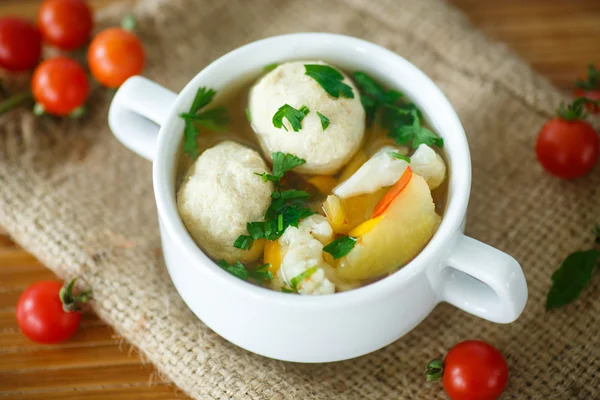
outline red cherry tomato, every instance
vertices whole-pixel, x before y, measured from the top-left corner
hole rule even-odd
[[[41,53],[41,35],[35,26],[26,21],[16,18],[4,17],[0,19],[0,67],[4,68],[10,71],[22,71],[30,69],[36,65]]]
[[[145,63],[145,57],[144,50],[140,41],[135,34],[120,28],[108,28],[100,33],[95,37],[90,45],[88,52],[88,64],[91,72],[95,79],[103,85],[112,88],[117,88],[126,80],[130,77],[141,73]]]
[[[599,144],[598,135],[589,123],[581,120],[574,120],[570,121],[557,117],[547,122],[542,128],[538,136],[536,144],[536,151],[537,157],[542,166],[550,173],[560,178],[571,179],[585,175],[593,168],[597,161],[599,153]]]
[[[74,50],[86,44],[90,37],[93,25],[92,12],[84,0],[46,0],[42,4],[38,12],[37,19],[37,23],[45,40],[52,45],[64,50]]]
[[[469,340],[458,344],[449,351],[444,361],[443,384],[445,390],[452,400],[496,400],[502,393],[507,385],[508,377],[508,369],[505,359],[497,349],[483,341]]]
[[[23,334],[33,341],[48,344],[61,342],[72,336],[76,330],[80,322],[81,316],[79,312],[64,311],[62,302],[59,293],[62,287],[62,283],[57,281],[42,281],[34,284],[30,286],[23,292],[18,301],[16,311],[16,316],[18,325]]]
[[[42,105],[45,112],[59,116],[64,116],[69,114],[84,104],[89,91],[88,79],[84,70],[77,62],[65,57],[56,57],[45,61],[38,66],[35,70],[32,79],[32,90],[35,101]]]

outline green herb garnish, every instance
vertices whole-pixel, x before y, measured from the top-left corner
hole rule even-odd
[[[277,184],[283,177],[285,173],[305,163],[307,161],[288,153],[276,152],[272,153],[273,173],[272,175],[267,173],[257,174],[262,177],[265,182],[269,180]]]
[[[247,235],[240,235],[235,241],[233,246],[237,248],[245,250],[249,250],[252,246],[254,241],[252,237]]]
[[[336,239],[324,247],[322,250],[332,255],[334,259],[338,259],[346,255],[353,249],[355,245],[357,240],[349,236],[343,236],[343,237]]]
[[[252,120],[251,115],[249,109],[250,108],[245,108],[245,114],[248,122],[251,122]]]
[[[331,66],[318,64],[305,64],[305,74],[316,80],[326,92],[335,98],[337,98],[341,95],[347,98],[355,98],[351,87],[343,82],[344,76],[337,70]]]
[[[427,128],[422,126],[420,120],[418,113],[413,110],[410,113],[413,122],[409,125],[402,125],[389,131],[387,136],[394,138],[398,144],[402,145],[412,143],[412,148],[414,149],[418,148],[420,144],[425,144],[429,146],[434,146],[443,147],[443,139],[439,137],[433,132]]]
[[[244,265],[239,261],[237,261],[233,264],[229,264],[226,260],[222,259],[217,262],[220,267],[231,274],[243,280],[247,281],[249,276],[248,271]]]
[[[248,269],[238,260],[233,264],[229,264],[226,260],[222,259],[217,262],[220,267],[226,271],[239,278],[246,281],[251,280],[261,285],[265,284],[266,282],[271,280],[273,276],[270,270],[269,271],[270,264],[264,264],[256,266],[254,269]]]
[[[198,125],[207,129],[215,131],[221,131],[226,130],[230,120],[224,107],[217,107],[213,109],[205,111],[200,111],[212,101],[216,93],[214,90],[203,87],[199,87],[189,111],[190,112],[179,114],[185,120],[184,139],[184,146],[183,144],[184,153],[188,155],[192,158],[196,158],[199,154],[199,150],[197,144],[196,139],[199,133]]]
[[[406,161],[408,163],[410,163],[410,157],[403,155],[398,152],[392,152],[394,151],[390,152],[387,154],[394,158]]]
[[[585,81],[577,80],[576,85],[579,88],[585,90],[594,90],[600,88],[600,69],[595,68],[594,64],[589,64],[587,71],[587,78]]]
[[[273,165],[273,174],[263,173],[261,174],[255,173],[262,177],[263,181],[271,181],[275,183],[277,189],[271,194],[272,199],[271,203],[265,214],[265,221],[249,222],[247,225],[249,236],[243,235],[239,236],[233,246],[240,248],[250,249],[252,245],[248,238],[255,240],[263,238],[269,240],[275,240],[279,238],[289,226],[298,227],[299,221],[315,213],[306,206],[306,201],[309,197],[309,193],[303,190],[289,189],[291,190],[281,190],[281,180],[287,172],[305,163],[306,161],[291,154],[279,152],[272,153]]]
[[[594,270],[598,263],[600,252],[594,248],[586,251],[579,251],[569,254],[552,276],[552,285],[546,300],[546,309],[548,310],[561,307],[570,303],[577,299],[592,277]],[[593,230],[595,237],[595,241],[596,245],[600,245],[600,224],[595,226]]]
[[[289,293],[298,293],[298,286],[304,281],[312,276],[317,270],[317,266],[313,266],[290,280],[290,286],[281,288],[282,292]]]
[[[361,71],[353,73],[353,78],[359,89],[361,101],[367,116],[367,121],[369,125],[374,121],[376,112],[382,105],[387,104],[393,105],[404,95],[398,91],[390,90],[386,90],[367,74]]]
[[[263,68],[265,72],[269,72],[273,70],[279,66],[279,63],[272,63],[267,65]]]
[[[330,120],[325,116],[321,114],[321,113],[317,111],[316,113],[319,117],[321,121],[322,130],[325,131],[330,124]]]
[[[308,108],[303,105],[299,110],[287,104],[281,106],[274,115],[272,121],[273,125],[277,128],[282,128],[288,131],[287,127],[283,123],[283,118],[287,118],[294,132],[298,132],[302,128],[301,123],[303,119],[309,112]]]

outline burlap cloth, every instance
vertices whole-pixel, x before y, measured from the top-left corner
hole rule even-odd
[[[600,169],[575,182],[564,182],[544,174],[535,159],[533,148],[536,132],[564,97],[500,44],[495,44],[476,33],[461,14],[438,0],[235,1],[147,0],[138,4],[139,28],[148,56],[146,75],[176,92],[203,67],[222,54],[250,41],[286,32],[329,31],[361,37],[395,51],[420,67],[439,85],[457,109],[469,138],[473,161],[473,183],[467,233],[514,255],[522,264],[529,285],[530,299],[521,319],[511,325],[497,325],[472,316],[447,305],[440,305],[419,327],[395,343],[371,355],[340,363],[312,365],[278,362],[249,353],[221,339],[194,316],[175,292],[160,256],[157,222],[151,182],[151,164],[122,147],[112,136],[107,125],[107,108],[111,95],[105,89],[93,93],[89,115],[79,122],[32,118],[29,113],[13,112],[0,120],[0,223],[16,240],[61,276],[80,275],[94,291],[96,313],[139,349],[169,379],[195,399],[445,399],[440,385],[423,382],[424,365],[461,340],[479,338],[495,344],[507,358],[511,376],[504,399],[600,399],[600,273],[574,305],[546,314],[543,303],[553,271],[567,253],[591,244],[590,227],[600,219]],[[124,11],[112,9],[100,14],[102,24],[117,23]]]

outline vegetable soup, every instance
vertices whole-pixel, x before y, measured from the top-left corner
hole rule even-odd
[[[427,126],[419,109],[399,92],[385,88],[365,73],[346,71],[320,61],[295,61],[266,66],[263,74],[218,94],[206,87],[200,87],[189,112],[180,114],[186,123],[178,171],[177,207],[183,223],[199,247],[222,268],[236,277],[273,290],[303,295],[329,294],[360,287],[393,273],[409,262],[425,247],[439,226],[447,197],[447,169],[443,154],[443,140]]]

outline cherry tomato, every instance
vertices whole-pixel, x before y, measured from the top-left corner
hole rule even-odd
[[[428,366],[428,380],[438,380],[441,374],[444,389],[452,400],[494,400],[498,399],[506,387],[508,379],[508,368],[505,360],[501,353],[494,347],[482,341],[468,340],[455,345],[448,353],[443,363],[439,360],[432,361]]]
[[[23,334],[33,341],[48,344],[61,342],[72,336],[76,330],[80,322],[81,314],[75,311],[65,311],[59,293],[62,287],[62,283],[57,281],[41,281],[30,286],[23,292],[18,301],[16,309],[16,316],[18,325]]]
[[[93,25],[92,14],[90,9],[84,0],[46,0],[42,4],[38,12],[37,19],[37,23],[45,40],[52,45],[64,50],[74,50],[86,44],[90,37]]]
[[[581,120],[568,120],[558,117],[547,122],[542,128],[538,136],[536,144],[536,151],[537,157],[542,166],[550,173],[560,178],[571,179],[585,175],[593,168],[597,161],[599,153],[599,144],[598,135],[589,123]]]
[[[77,62],[65,57],[56,57],[42,62],[35,70],[32,79],[32,90],[35,101],[42,105],[45,112],[60,116],[68,115],[76,109],[84,104],[89,91],[88,79],[84,70]]]
[[[117,88],[126,80],[130,77],[141,73],[145,63],[145,57],[144,50],[140,41],[137,36],[130,32],[121,28],[108,28],[100,33],[95,37],[90,45],[88,52],[88,64],[91,72],[95,79],[103,85],[112,88]]]
[[[28,22],[21,19],[8,17],[4,17],[0,19],[0,67],[4,68],[10,71],[22,71],[33,68],[39,60],[41,52],[41,36],[36,27]]]

